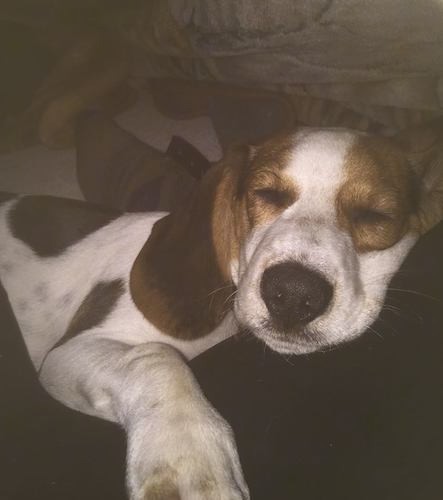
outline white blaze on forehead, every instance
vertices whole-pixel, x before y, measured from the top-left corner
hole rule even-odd
[[[284,173],[293,178],[297,188],[299,198],[296,204],[300,211],[304,205],[311,215],[315,212],[323,209],[329,212],[334,205],[336,194],[343,182],[345,174],[344,167],[347,154],[357,139],[357,133],[344,130],[335,130],[303,128],[298,131],[295,137],[293,150],[289,164]]]

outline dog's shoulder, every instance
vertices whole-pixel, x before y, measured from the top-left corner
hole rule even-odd
[[[163,214],[138,213],[126,214],[77,200],[60,198],[49,196],[25,196],[2,194],[0,198],[0,262],[7,260],[9,264],[16,262],[17,268],[32,264],[46,270],[52,269],[67,272],[68,269],[88,269],[90,274],[99,275],[103,268],[119,270],[112,274],[130,271],[122,263],[130,264],[149,236],[153,225]]]

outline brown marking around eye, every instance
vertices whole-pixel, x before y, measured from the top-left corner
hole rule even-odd
[[[271,170],[259,172],[254,178],[249,188],[247,200],[248,214],[252,227],[261,224],[273,219],[296,201],[297,197],[297,190],[292,180],[281,174]]]
[[[292,134],[286,134],[268,141],[260,147],[255,149],[246,179],[245,188],[248,217],[252,226],[262,224],[277,217],[280,213],[296,201],[298,195],[297,188],[292,179],[285,175],[283,171],[290,161],[294,145]]]
[[[337,196],[337,213],[339,226],[351,233],[357,252],[363,252],[386,249],[395,244],[407,232],[409,217],[414,209],[414,186],[413,177],[406,160],[400,149],[387,139],[368,136],[364,136],[353,146],[347,155],[345,162],[345,180]]]

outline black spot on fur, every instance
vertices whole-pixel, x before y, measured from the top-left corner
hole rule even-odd
[[[106,225],[118,217],[119,213],[80,201],[46,196],[26,196],[19,201],[10,213],[10,227],[14,236],[30,246],[35,253],[42,257],[48,257],[55,256],[61,253],[67,248],[93,232]]]
[[[105,320],[107,316],[111,313],[116,303],[123,293],[124,289],[124,285],[122,280],[117,279],[107,282],[100,282],[95,285],[84,299],[82,303],[74,315],[70,323],[66,332],[60,340],[56,343],[52,349],[58,347],[82,332],[97,326]]]
[[[0,205],[17,197],[17,195],[15,194],[4,192],[0,191]]]

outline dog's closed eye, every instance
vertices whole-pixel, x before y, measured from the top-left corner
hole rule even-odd
[[[261,188],[254,190],[254,195],[258,197],[262,201],[270,205],[278,207],[285,207],[292,203],[293,198],[289,192],[275,188]]]
[[[362,224],[367,225],[378,224],[388,222],[392,220],[392,216],[385,212],[376,209],[361,207],[356,207],[351,210],[349,215],[351,220],[353,224]]]

